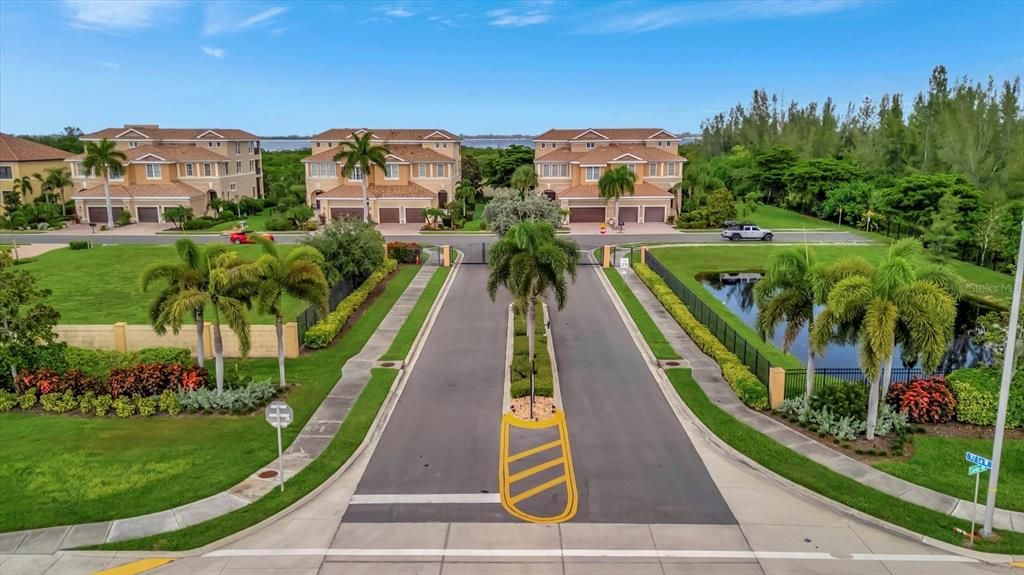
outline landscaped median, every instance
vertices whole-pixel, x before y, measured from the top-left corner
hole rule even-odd
[[[513,413],[522,418],[528,418],[531,393],[531,365],[529,357],[529,340],[524,314],[513,305],[513,319],[511,361],[508,367],[510,384],[509,391],[512,400],[511,407]],[[535,403],[535,419],[544,419],[554,412],[554,375],[548,345],[544,305],[536,304],[535,309],[535,364],[536,370],[533,388]]]

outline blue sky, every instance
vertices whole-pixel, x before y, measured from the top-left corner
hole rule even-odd
[[[343,126],[446,128],[458,133],[537,133],[552,127],[657,126],[679,131],[698,130],[701,120],[748,98],[758,86],[801,102],[831,96],[842,104],[891,91],[913,94],[924,88],[933,65],[945,64],[953,77],[1009,79],[1024,72],[1024,2],[873,2],[850,0],[691,2],[272,2],[107,1],[21,2],[0,2],[0,131],[45,134],[73,124],[87,131],[133,122],[186,127],[239,127],[261,135],[306,134]]]

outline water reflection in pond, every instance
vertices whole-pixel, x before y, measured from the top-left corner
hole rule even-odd
[[[761,277],[759,273],[717,273],[698,275],[697,279],[721,302],[747,325],[756,330],[757,303],[754,293],[754,286]],[[953,340],[941,366],[943,372],[964,367],[971,367],[988,360],[986,351],[971,341],[970,334],[976,326],[978,316],[993,310],[962,300],[958,305],[958,311]],[[859,366],[857,345],[831,344],[823,356],[816,357],[816,366],[820,368],[850,368]],[[805,362],[808,346],[808,331],[805,326],[797,337],[789,352],[800,360]],[[905,364],[901,354],[901,349],[897,348],[893,366],[920,367],[915,363]],[[781,350],[785,326],[783,322],[776,330],[774,342]],[[820,312],[820,306],[815,313]]]

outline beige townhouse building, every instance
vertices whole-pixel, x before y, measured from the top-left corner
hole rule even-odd
[[[82,141],[111,140],[127,157],[122,170],[110,174],[110,189],[115,219],[122,210],[130,213],[134,222],[165,222],[164,211],[170,207],[191,207],[195,215],[204,214],[212,198],[237,201],[244,197],[258,198],[263,196],[262,158],[259,138],[249,132],[237,129],[177,128],[162,128],[157,125],[132,124],[117,128],[108,128],[83,136]],[[67,158],[76,191],[73,196],[80,221],[91,223],[107,223],[102,179],[88,172],[81,166],[85,153]]]
[[[681,181],[686,159],[678,154],[680,138],[667,130],[655,128],[615,128],[611,129],[551,129],[535,138],[535,167],[538,178],[538,189],[569,212],[569,222],[664,222],[678,211],[675,194],[670,190]],[[618,203],[619,214],[614,214],[614,203],[598,197],[598,180],[607,170],[624,165],[636,174],[634,196],[624,196]]]
[[[305,166],[307,199],[324,221],[342,217],[362,218],[363,206],[361,182],[365,176],[368,190],[370,220],[380,223],[425,223],[424,208],[445,206],[453,197],[453,191],[461,176],[461,143],[458,137],[446,130],[434,129],[385,129],[345,128],[328,130],[312,137],[311,142],[312,155],[302,160]],[[342,173],[343,164],[334,160],[341,143],[367,132],[371,132],[374,143],[388,148],[385,170],[374,166],[369,174],[362,174],[360,170],[346,176]]]
[[[61,168],[65,166],[64,159],[69,152],[0,132],[0,214],[5,213],[9,194],[14,190],[14,181],[37,174],[45,176],[48,169]],[[41,192],[41,183],[33,177],[31,194],[24,194],[19,198],[22,204],[29,203],[36,199]]]

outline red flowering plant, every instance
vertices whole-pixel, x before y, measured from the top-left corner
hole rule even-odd
[[[116,398],[122,395],[140,395],[144,397],[159,395],[166,390],[190,390],[205,386],[208,378],[205,368],[199,367],[187,367],[177,363],[150,363],[131,367],[111,370],[109,381],[111,395]]]
[[[18,375],[15,385],[16,390],[22,393],[29,389],[35,388],[40,395],[44,395],[53,392],[60,391],[60,375],[57,371],[46,368],[36,370],[21,370]]]
[[[945,423],[951,421],[955,413],[957,401],[946,385],[944,378],[938,376],[931,378],[893,384],[890,388],[886,398],[890,406],[899,411],[906,414],[911,422],[920,423]]]

